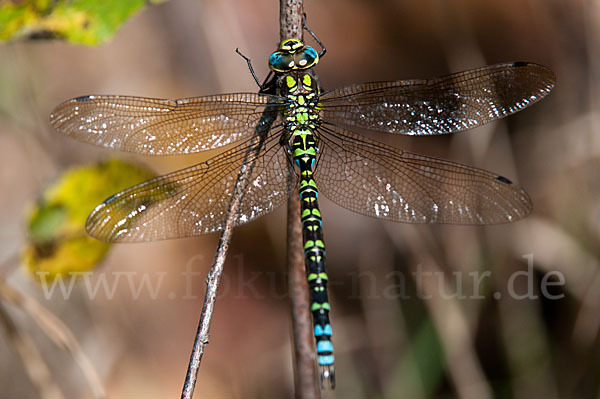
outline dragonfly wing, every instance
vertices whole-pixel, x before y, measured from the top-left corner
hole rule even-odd
[[[324,94],[321,98],[323,120],[338,124],[397,134],[418,135],[430,135],[445,134],[473,128],[518,111],[540,100],[551,91],[555,83],[555,75],[545,67],[531,63],[512,63],[495,65],[453,74],[436,79],[399,81],[359,84],[338,89]]]
[[[210,233],[222,230],[240,167],[244,161],[249,143],[244,143],[207,161],[186,169],[152,179],[127,189],[111,197],[98,206],[88,218],[86,229],[91,236],[104,241],[123,242],[150,241],[186,237]],[[240,211],[236,216],[235,224],[240,225],[255,219],[274,210],[287,199],[289,162],[279,142],[279,133],[271,133],[256,160]],[[297,183],[293,174],[291,184]]]
[[[496,224],[514,221],[527,216],[532,208],[531,200],[525,192],[505,178],[473,167],[401,151],[338,128],[320,127],[320,145],[321,151],[315,174],[315,179],[320,191],[328,198],[339,205],[355,212],[382,219],[408,223],[484,224]]]
[[[254,93],[238,93],[173,100],[123,96],[87,96],[72,99],[56,107],[50,116],[50,124],[58,131],[81,141],[123,151],[154,155],[194,153],[217,148],[251,136],[269,100],[277,97]]]

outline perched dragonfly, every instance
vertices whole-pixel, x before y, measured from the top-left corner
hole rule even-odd
[[[403,151],[373,140],[353,130],[363,129],[385,133],[422,136],[446,134],[473,128],[514,113],[538,101],[551,91],[555,82],[554,74],[543,66],[522,62],[493,65],[433,79],[356,84],[331,91],[323,91],[313,68],[324,54],[296,39],[282,41],[269,60],[270,73],[259,93],[227,94],[172,100],[107,95],[78,97],[59,105],[50,116],[50,122],[59,131],[79,140],[113,149],[151,155],[186,154],[230,146],[225,152],[197,165],[138,184],[107,199],[90,214],[86,226],[89,234],[103,241],[118,242],[148,241],[192,236],[216,232],[223,228],[236,179],[252,139],[258,135],[260,148],[239,213],[234,216],[236,226],[249,222],[272,211],[286,201],[290,184],[297,185],[300,196],[306,269],[310,291],[318,365],[322,381],[335,385],[332,331],[330,321],[322,221],[317,199],[319,191],[332,201],[352,211],[381,219],[407,223],[494,224],[516,221],[528,215],[532,208],[529,196],[505,177],[469,166]]]

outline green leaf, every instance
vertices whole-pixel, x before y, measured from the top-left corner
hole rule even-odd
[[[149,2],[142,0],[27,0],[25,1],[13,1],[6,4],[0,5],[0,40],[6,40],[14,38],[62,38],[75,43],[90,45],[98,44],[110,38],[124,21]],[[151,0],[150,2],[157,3],[164,0]]]
[[[44,191],[38,200],[27,213],[28,243],[22,254],[23,263],[30,273],[45,279],[52,279],[61,274],[87,271],[94,267],[107,254],[110,244],[98,241],[88,236],[85,231],[85,223],[89,214],[94,208],[108,197],[128,187],[153,177],[151,173],[143,169],[118,160],[111,160],[98,165],[75,168],[66,172],[55,182]]]

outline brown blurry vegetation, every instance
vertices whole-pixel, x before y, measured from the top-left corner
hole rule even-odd
[[[306,0],[308,23],[327,47],[327,54],[317,68],[325,90],[357,82],[431,77],[499,62],[530,61],[550,67],[557,75],[557,86],[548,99],[503,121],[449,137],[423,138],[385,137],[386,142],[421,153],[465,162],[506,176],[526,189],[534,202],[534,214],[519,223],[492,227],[412,226],[383,222],[351,213],[323,199],[322,204],[330,281],[339,397],[476,398],[598,397],[600,389],[600,277],[598,273],[600,225],[600,97],[600,5],[593,1],[429,1]],[[197,162],[207,156],[151,158],[117,154],[70,140],[51,131],[46,119],[54,106],[71,97],[88,94],[126,94],[169,98],[257,90],[244,61],[233,51],[238,47],[253,60],[258,76],[267,74],[266,58],[278,43],[278,3],[274,1],[177,0],[148,8],[131,19],[110,43],[93,48],[41,41],[0,45],[0,261],[14,258],[24,242],[22,207],[67,166],[117,156],[142,162],[163,173]],[[37,299],[69,326],[106,385],[108,397],[174,397],[181,389],[202,300],[204,280],[216,243],[216,235],[174,241],[116,246],[100,269],[112,283],[116,272],[129,273],[138,285],[142,275],[163,282],[155,299],[145,290],[135,299],[124,274],[111,299],[102,292],[90,300],[83,282],[77,283],[69,300],[57,294],[46,300],[38,285],[10,262],[0,271],[11,285]],[[198,398],[293,397],[290,321],[285,284],[285,207],[270,215],[236,230],[211,331],[211,341],[198,377]],[[5,312],[33,337],[53,379],[68,397],[90,397],[83,375],[70,356],[54,345],[32,321],[7,305]],[[0,334],[0,397],[34,397],[38,394],[5,332]],[[534,299],[512,299],[508,287],[514,273],[527,270],[531,258]],[[539,286],[546,272],[561,272],[566,283],[550,288],[551,295],[565,295],[561,300],[544,297]],[[419,298],[413,272],[443,273],[444,278],[424,279],[421,290],[431,298]],[[475,294],[469,273],[490,273]],[[514,287],[519,294],[528,290],[525,278],[518,278]],[[189,281],[182,274],[188,267],[199,274]],[[467,299],[448,297],[461,290]]]

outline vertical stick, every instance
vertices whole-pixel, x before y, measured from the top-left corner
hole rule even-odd
[[[232,194],[225,224],[218,245],[212,265],[207,278],[207,287],[202,311],[189,363],[181,398],[186,399],[192,398],[197,378],[198,371],[206,345],[208,344],[210,324],[223,269],[224,264],[238,213],[245,195],[256,160],[263,146],[267,134],[277,116],[277,108],[267,106],[257,127],[239,172],[235,187]]]
[[[292,38],[303,39],[303,22],[304,17],[303,0],[280,0],[280,39],[281,41]]]
[[[314,349],[309,297],[305,271],[304,253],[302,245],[302,233],[300,221],[300,201],[296,186],[290,183],[289,188],[287,231],[287,246],[288,280],[291,303],[295,368],[294,366],[294,376],[296,397],[304,399],[320,399],[320,392],[315,368]],[[303,39],[303,0],[280,0],[280,40],[295,38]],[[290,176],[295,172],[290,171]]]

